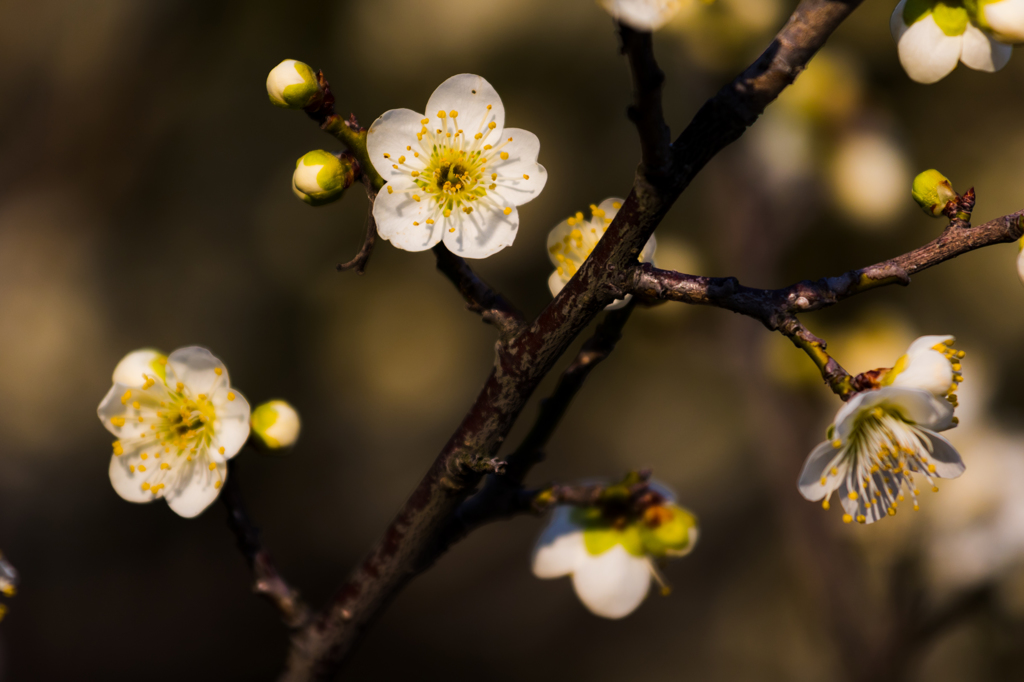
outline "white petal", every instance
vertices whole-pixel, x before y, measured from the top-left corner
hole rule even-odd
[[[821,500],[836,488],[839,478],[835,477],[826,477],[826,484],[822,485],[821,480],[839,451],[832,446],[831,442],[826,441],[816,446],[806,460],[798,482],[799,491],[804,498],[811,501]],[[845,471],[845,464],[840,475]]]
[[[941,478],[950,479],[959,477],[965,470],[965,466],[958,452],[949,441],[942,436],[931,431],[925,430],[930,438],[932,446],[932,453],[929,461],[937,468],[931,475]]]
[[[478,132],[483,132],[490,143],[490,136],[500,140],[504,126],[505,111],[500,98],[491,84],[482,77],[472,74],[460,74],[447,79],[434,91],[428,101],[425,116],[431,119],[431,127],[445,129],[446,124],[452,126],[449,115],[453,109],[458,114],[457,127],[464,130],[469,137]],[[491,121],[497,124],[492,133],[488,134],[488,125]],[[446,119],[439,119],[438,114],[442,110],[446,115]]]
[[[653,264],[657,247],[657,242],[655,237],[653,234],[643,248],[638,258],[640,262]]]
[[[218,386],[229,387],[229,377],[226,366],[208,350],[198,346],[191,346],[175,350],[168,358],[168,384],[173,386],[175,382],[182,382],[194,395],[203,394],[211,395]]]
[[[140,473],[132,473],[129,469],[131,453],[126,452],[123,456],[112,456],[109,467],[109,478],[114,489],[121,498],[134,503],[144,503],[151,502],[155,497],[152,493],[141,489],[141,484],[145,481],[145,477]]]
[[[216,499],[227,476],[227,468],[225,463],[215,463],[215,469],[211,470],[208,465],[210,460],[204,457],[197,457],[191,462],[181,462],[177,463],[178,475],[174,487],[168,486],[165,497],[171,509],[183,518],[193,518],[202,512]],[[222,486],[217,485],[218,480]]]
[[[900,61],[909,77],[918,82],[927,84],[937,82],[950,73],[956,66],[961,56],[962,36],[947,36],[937,24],[931,14],[911,25],[898,40],[898,50]]]
[[[516,236],[519,224],[518,210],[513,206],[485,206],[477,201],[475,209],[471,214],[454,213],[448,223],[455,227],[455,232],[443,231],[443,243],[452,253],[465,258],[485,258],[512,244]],[[511,209],[507,216],[503,211],[507,209]]]
[[[551,518],[535,546],[531,560],[532,571],[536,577],[546,579],[562,577],[571,573],[591,556],[586,549],[581,528],[571,521],[572,508],[568,506],[559,506],[554,509]]]
[[[891,407],[898,410],[902,416],[920,427],[937,431],[946,430],[952,425],[953,407],[949,402],[922,389],[899,386],[887,386],[877,390],[861,392],[852,398],[837,414],[835,425],[835,437],[845,443],[853,429],[858,415],[877,406]]]
[[[617,20],[641,31],[652,31],[657,30],[666,24],[678,11],[682,6],[682,2],[678,0],[602,0],[602,4],[609,13]]]
[[[1018,256],[1017,261],[1017,270],[1018,276],[1021,282],[1024,283],[1024,250],[1021,250]]]
[[[955,343],[955,337],[951,335],[925,335],[917,338],[909,347],[907,351],[907,356],[912,356],[934,350],[935,346],[942,344],[949,346]]]
[[[215,435],[211,444],[211,450],[226,459],[233,457],[242,447],[248,438],[250,430],[250,406],[246,399],[238,392],[225,386],[221,386],[209,397],[214,406],[216,417],[214,424],[214,431]],[[220,447],[224,447],[224,453],[219,452]],[[229,395],[235,396],[231,400],[227,399]]]
[[[621,545],[617,545],[597,556],[590,556],[576,568],[573,574],[573,585],[577,595],[586,607],[594,614],[605,618],[616,619],[624,617],[636,609],[648,594],[651,579],[650,568],[645,558],[633,556]]]
[[[130,353],[123,358],[115,368],[112,379],[114,383],[118,383],[131,387],[140,386],[145,382],[144,375],[152,375],[162,379],[165,377],[166,368],[164,364],[160,363],[160,360],[166,360],[166,356],[158,351],[151,349],[141,349]]]
[[[540,146],[538,137],[529,131],[510,127],[503,134],[501,140],[506,142],[510,137],[513,141],[506,144],[500,151],[508,154],[508,158],[503,160],[497,155],[489,165],[486,172],[498,172],[497,188],[488,194],[496,194],[505,205],[517,206],[526,203],[539,195],[547,181],[547,170],[537,162]]]
[[[945,396],[949,391],[953,383],[953,370],[950,362],[941,352],[929,350],[908,356],[909,360],[906,368],[895,377],[891,385],[922,389],[940,397]]]
[[[1024,42],[1024,0],[1002,0],[998,2],[994,2],[983,6],[984,18],[995,33],[997,37],[1012,43],[1019,43]]]
[[[995,72],[1001,70],[1008,62],[1012,53],[1012,46],[998,41],[979,29],[969,22],[963,35],[963,44],[961,60],[968,67],[977,70],[987,72]]]
[[[553,297],[558,295],[562,288],[566,285],[567,281],[555,269],[549,277],[548,282],[549,288]]]
[[[557,267],[560,262],[555,256],[552,247],[562,244],[564,239],[569,235],[574,227],[570,227],[567,220],[563,220],[549,232],[546,245],[551,263]]]
[[[432,217],[435,206],[433,202],[425,200],[417,202],[413,200],[409,194],[396,191],[391,195],[384,189],[378,193],[374,202],[373,215],[376,222],[379,235],[384,239],[390,241],[395,247],[408,251],[416,252],[429,249],[441,241],[444,221],[437,215],[435,224],[427,224],[426,220]]]
[[[612,303],[608,304],[605,308],[606,311],[611,311],[623,308],[628,304],[632,297],[632,294],[626,294],[623,298],[617,300]]]
[[[410,162],[414,158],[405,147],[410,146],[416,151],[420,151],[420,143],[417,137],[423,126],[424,115],[408,109],[394,109],[386,112],[374,121],[367,133],[366,142],[368,156],[378,173],[397,190],[412,186],[411,176],[408,171],[400,172],[392,167],[400,156],[406,156]],[[384,154],[388,154],[391,158],[385,158]]]

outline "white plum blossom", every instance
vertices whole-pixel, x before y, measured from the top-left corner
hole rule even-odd
[[[282,400],[272,400],[258,406],[252,411],[251,420],[252,431],[263,443],[266,447],[272,450],[278,450],[292,447],[298,439],[301,425],[298,413],[290,404]]]
[[[609,518],[597,507],[556,506],[549,522],[538,541],[532,557],[532,571],[538,578],[547,579],[571,576],[575,592],[586,607],[596,615],[611,619],[623,618],[633,612],[647,596],[653,578],[668,592],[654,562],[665,558],[682,556],[691,552],[699,536],[696,516],[666,499],[662,499],[659,503],[647,508],[639,518],[617,523]]]
[[[167,356],[152,350],[135,351],[126,356],[117,366],[113,375],[114,384],[99,406],[98,415],[106,428],[116,437],[109,469],[110,480],[116,492],[129,502],[144,503],[163,497],[175,513],[187,518],[196,516],[215,500],[227,474],[227,460],[236,455],[249,437],[250,408],[244,397],[231,387],[227,368],[206,349],[193,346],[179,349]]]
[[[548,282],[549,288],[553,296],[557,296],[594,249],[623,204],[623,200],[619,198],[607,198],[598,205],[590,205],[591,219],[586,221],[584,214],[580,212],[558,224],[549,234],[547,242],[549,257],[556,268],[549,277]],[[653,263],[656,246],[656,238],[652,235],[637,258],[641,262]],[[631,298],[628,294],[625,298],[608,305],[606,309],[611,310],[624,306]]]
[[[1007,33],[996,32],[987,25],[978,12],[971,12],[957,1],[901,0],[891,16],[890,27],[893,38],[897,44],[900,62],[911,79],[926,84],[937,82],[954,70],[959,62],[975,70],[994,72],[1003,68],[1011,57],[1012,45]],[[1004,23],[1009,28],[1024,29],[1024,24],[1009,18]],[[994,3],[986,6],[982,16],[990,17]],[[1000,5],[1021,0],[1003,0]],[[1012,8],[1003,15],[1012,16],[1014,12]],[[997,18],[1002,14],[996,9]]]
[[[806,461],[797,486],[807,500],[822,500],[822,506],[828,510],[831,496],[837,492],[844,510],[843,522],[872,523],[896,512],[898,503],[904,500],[904,489],[912,497],[914,509],[918,509],[916,476],[923,477],[936,492],[935,478],[956,478],[966,469],[957,451],[939,432],[954,427],[955,391],[962,379],[960,361],[964,353],[951,348],[951,336],[926,336],[917,339],[882,379],[880,388],[857,393],[840,409],[828,431],[827,440],[816,447]]]
[[[540,145],[538,138],[528,131],[504,127],[505,112],[500,98],[489,82],[477,75],[463,74],[446,79],[429,97],[425,115],[404,108],[387,111],[370,126],[366,140],[368,157],[387,183],[377,196],[372,210],[380,236],[399,248],[410,251],[427,250],[442,241],[451,252],[466,258],[485,258],[514,243],[519,223],[517,207],[537,197],[546,183],[547,171],[537,161]]]
[[[683,5],[683,0],[600,0],[602,6],[618,21],[640,31],[654,31],[662,27],[675,16]]]

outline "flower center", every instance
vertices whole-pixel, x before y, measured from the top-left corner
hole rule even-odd
[[[194,398],[187,396],[179,383],[177,391],[169,391],[168,400],[160,402],[160,409],[154,413],[156,417],[150,426],[155,436],[166,447],[176,448],[179,453],[187,450],[194,454],[200,447],[209,445],[213,438],[216,413],[214,407],[206,395],[200,394]]]

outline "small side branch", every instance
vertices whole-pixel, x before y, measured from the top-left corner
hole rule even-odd
[[[364,175],[363,180],[366,187],[368,198],[366,225],[366,232],[363,244],[359,251],[353,259],[336,267],[338,271],[354,270],[359,276],[364,273],[366,266],[376,244],[377,232],[375,220],[373,216],[373,209],[375,198],[377,193],[369,179]]]
[[[628,57],[633,85],[633,103],[628,110],[628,116],[637,128],[641,145],[643,173],[648,180],[655,183],[670,173],[672,163],[670,130],[664,119],[662,103],[662,92],[664,76],[654,57],[652,33],[635,30],[624,24],[620,24],[621,52]]]
[[[464,259],[451,253],[442,242],[433,247],[437,262],[437,267],[461,293],[466,302],[467,309],[480,315],[484,321],[497,327],[503,339],[510,338],[520,331],[524,323],[523,314],[499,293],[493,289],[473,271]]]
[[[259,529],[252,521],[245,507],[241,493],[237,460],[230,460],[228,466],[228,474],[220,497],[228,512],[228,525],[236,536],[239,548],[246,559],[253,574],[253,591],[266,598],[274,605],[285,625],[292,629],[297,629],[308,623],[310,611],[295,589],[290,586],[278,572],[270,554],[263,544]]]

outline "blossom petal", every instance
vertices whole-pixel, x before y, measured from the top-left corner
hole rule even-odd
[[[678,11],[682,6],[682,2],[678,0],[602,0],[603,7],[617,20],[639,31],[652,31],[657,30],[666,24]]]
[[[934,350],[939,344],[950,346],[955,343],[955,336],[951,335],[926,335],[917,338],[912,342],[907,351],[907,356],[912,356]]]
[[[118,383],[130,387],[141,386],[145,381],[144,375],[150,375],[155,376],[163,380],[166,372],[165,363],[161,363],[161,360],[166,360],[166,356],[155,349],[140,349],[127,354],[118,364],[115,368],[112,379],[114,383]]]
[[[548,282],[549,288],[553,297],[558,295],[558,293],[563,289],[567,282],[555,269],[549,277]]]
[[[1012,46],[999,41],[976,27],[972,23],[968,23],[963,38],[961,62],[972,69],[987,72],[995,72],[1001,70],[1008,62],[1012,53]]]
[[[206,509],[219,495],[220,489],[227,476],[227,468],[225,463],[214,463],[214,469],[209,469],[209,461],[205,458],[197,458],[190,462],[178,462],[179,472],[174,487],[168,486],[165,497],[171,509],[180,516],[191,519]]]
[[[826,441],[816,446],[806,460],[798,481],[798,487],[802,496],[809,501],[816,501],[822,499],[835,490],[840,479],[834,477],[830,478],[825,475],[839,451],[830,442]],[[846,466],[844,462],[840,476],[842,476]],[[826,485],[821,483],[821,478],[826,478]]]
[[[854,396],[837,414],[835,422],[835,437],[845,443],[853,430],[859,413],[881,405],[897,409],[903,417],[923,428],[938,431],[946,430],[952,426],[953,407],[948,401],[938,398],[924,389],[899,386],[887,386],[877,390],[863,392]]]
[[[443,240],[445,245],[452,253],[465,258],[485,258],[509,246],[514,242],[519,224],[518,210],[512,205],[504,208],[483,206],[477,201],[477,208],[470,214],[459,213],[457,223],[454,214],[448,221],[456,223],[455,232],[443,231]]]
[[[935,467],[935,471],[930,474],[939,478],[950,479],[959,477],[965,470],[965,466],[960,455],[951,443],[945,437],[926,429],[925,430],[931,442],[931,462]]]
[[[591,558],[586,549],[581,527],[571,521],[572,507],[561,505],[556,507],[552,513],[552,517],[537,542],[531,560],[532,571],[536,577],[546,579],[562,577],[571,573],[580,565]]]
[[[141,485],[145,480],[143,476],[130,471],[129,456],[111,456],[108,474],[112,485],[115,491],[121,498],[134,503],[145,503],[150,502],[156,497],[147,490],[142,490]]]
[[[928,84],[941,80],[955,68],[960,58],[963,40],[961,36],[947,36],[935,21],[933,16],[929,14],[906,29],[898,39],[898,51],[900,61],[909,77],[917,82]]]
[[[984,19],[998,39],[1013,43],[1024,43],[1024,0],[1002,0],[983,5]]]
[[[437,87],[429,99],[426,108],[426,117],[431,118],[431,126],[440,121],[443,130],[449,119],[451,111],[456,111],[458,115],[456,125],[471,137],[478,132],[482,133],[489,142],[491,136],[496,140],[500,139],[504,127],[505,111],[499,95],[490,83],[480,76],[472,74],[461,74],[449,78]],[[437,116],[441,111],[445,112],[447,118],[441,119]],[[491,130],[488,127],[491,122],[495,123],[495,128]]]
[[[503,132],[502,141],[512,139],[501,148],[502,153],[507,154],[507,158],[495,157],[487,169],[498,174],[497,187],[489,193],[496,194],[505,205],[517,206],[528,202],[538,196],[546,184],[547,172],[543,166],[537,163],[540,147],[540,142],[536,135],[523,129],[509,128]]]
[[[586,607],[594,614],[605,618],[616,619],[624,617],[634,611],[648,594],[651,579],[650,568],[645,558],[633,556],[620,544],[597,556],[591,556],[577,567],[573,574],[573,585],[577,595]]]
[[[244,397],[236,391],[230,390],[225,386],[221,386],[209,397],[215,409],[214,436],[210,446],[217,455],[211,455],[215,460],[220,461],[219,457],[229,459],[238,453],[249,437],[250,429],[250,405]],[[219,451],[221,447],[225,448],[223,454]]]
[[[953,370],[950,362],[941,352],[929,350],[912,355],[908,353],[909,361],[907,367],[894,378],[891,385],[922,389],[927,391],[937,396],[944,396],[948,393],[953,382]]]
[[[404,189],[413,185],[409,171],[401,172],[393,168],[399,157],[406,155],[411,163],[414,157],[407,153],[406,147],[410,146],[419,151],[420,145],[417,135],[423,127],[423,114],[407,109],[394,109],[386,112],[375,120],[368,131],[366,139],[367,153],[371,163],[384,180],[397,189]],[[387,153],[391,158],[384,158]]]
[[[194,395],[201,394],[212,394],[218,386],[229,386],[229,378],[227,370],[223,363],[208,350],[198,346],[190,346],[173,351],[168,358],[168,384],[172,385],[176,382],[182,382]]]
[[[425,223],[427,219],[431,218],[434,204],[426,201],[415,202],[409,194],[397,192],[391,194],[381,190],[374,201],[373,216],[376,222],[379,235],[384,239],[390,241],[395,247],[408,251],[416,252],[429,249],[441,241],[443,229],[442,220],[438,219],[434,224]]]

